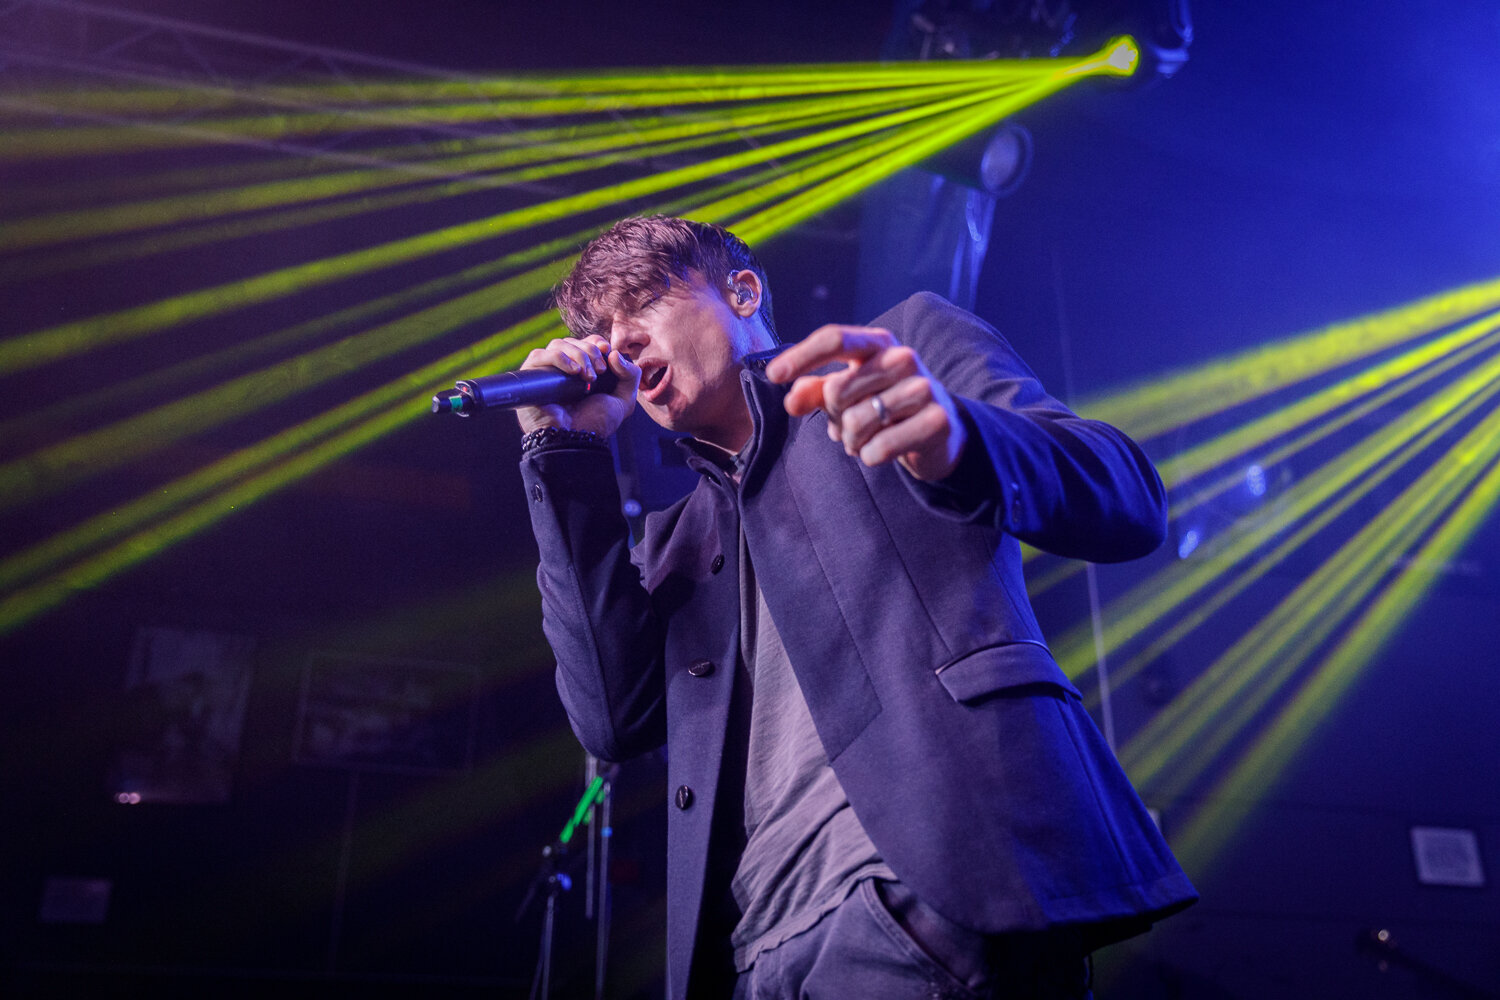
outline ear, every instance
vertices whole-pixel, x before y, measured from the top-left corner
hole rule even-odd
[[[725,292],[729,306],[737,315],[747,319],[755,315],[761,306],[762,285],[758,276],[753,270],[745,269],[730,274]]]

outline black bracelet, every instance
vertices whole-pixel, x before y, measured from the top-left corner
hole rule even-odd
[[[521,450],[522,454],[537,448],[554,445],[587,445],[607,449],[607,442],[600,434],[590,431],[566,429],[553,426],[547,426],[532,431],[524,435],[521,442]]]

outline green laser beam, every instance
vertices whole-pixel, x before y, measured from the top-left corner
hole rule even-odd
[[[596,191],[590,191],[354,251],[175,296],[171,298],[20,335],[0,343],[0,374],[25,370],[110,343],[117,343],[186,323],[463,245],[496,237],[711,178],[771,160],[900,125],[986,100],[989,94],[950,99],[787,140],[663,172]]]
[[[1386,586],[1286,706],[1262,730],[1258,738],[1221,781],[1218,793],[1192,815],[1174,840],[1174,849],[1185,864],[1197,871],[1206,871],[1247,820],[1249,813],[1280,780],[1304,751],[1313,732],[1360,678],[1383,647],[1431,591],[1442,565],[1451,560],[1500,503],[1500,471],[1492,449],[1488,464],[1478,466],[1483,474],[1440,526]]]

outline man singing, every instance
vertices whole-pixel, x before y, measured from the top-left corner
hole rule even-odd
[[[521,409],[522,470],[541,558],[538,578],[561,699],[585,749],[610,762],[668,746],[668,984],[671,997],[1089,997],[1087,954],[1189,904],[1196,896],[1042,638],[1023,587],[1019,541],[1069,557],[1108,562],[1147,555],[1164,538],[1165,490],[1145,455],[1117,429],[1078,417],[1047,394],[1002,337],[979,319],[925,292],[898,304],[868,327],[824,326],[791,347],[778,347],[766,275],[748,247],[725,229],[677,218],[628,218],[592,241],[556,295],[572,335],[530,353],[524,368],[553,367],[591,380],[608,368],[619,385],[572,404]],[[647,519],[644,537],[632,549],[606,441],[637,403],[662,427],[679,432],[700,480],[689,497]]]

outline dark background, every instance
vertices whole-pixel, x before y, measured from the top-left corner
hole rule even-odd
[[[582,787],[583,762],[555,700],[532,576],[535,555],[515,467],[517,434],[508,420],[411,425],[67,602],[0,642],[7,685],[0,742],[5,848],[0,866],[0,993],[261,995],[287,986],[370,995],[521,995],[529,983],[541,915],[512,919],[528,880]],[[1028,182],[999,204],[976,309],[1006,332],[1056,394],[1076,399],[1500,273],[1499,13],[1483,4],[1197,3],[1191,59],[1175,78],[1145,89],[1078,87],[1025,112],[1037,154]],[[1101,997],[1444,996],[1496,993],[1500,855],[1500,664],[1495,653],[1500,538],[1492,519],[1353,690],[1336,705],[1212,870],[1192,872],[1205,897],[1196,909],[1101,957]],[[878,57],[893,19],[887,3],[792,4],[377,2],[133,2],[116,7],[412,63],[472,71],[869,60]],[[229,802],[125,808],[114,802],[110,767],[141,725],[124,690],[133,641],[142,626],[254,637],[254,671]],[[461,667],[474,683],[442,707],[444,724],[467,731],[470,758],[459,767],[320,767],[295,752],[305,671],[316,655]],[[611,996],[653,995],[661,962],[661,764],[649,759],[626,766],[616,791],[618,882]],[[784,332],[795,336],[826,320],[854,320],[859,206],[845,206],[763,247]],[[1489,884],[1477,890],[1418,885],[1407,836],[1418,825],[1476,829]],[[42,315],[95,312],[130,290],[102,286],[9,290],[7,329],[30,329]],[[48,878],[110,879],[112,895],[102,924],[39,920]],[[576,993],[589,978],[589,936],[577,892],[563,899],[559,979]],[[90,499],[71,495],[0,530],[42,538]],[[1417,963],[1382,965],[1355,947],[1360,934],[1388,926]],[[163,287],[206,285],[218,263],[206,259],[158,274]],[[1088,610],[1076,587],[1043,606],[1060,623]],[[1117,710],[1127,722],[1155,710],[1144,691],[1122,689]],[[1105,568],[1104,591],[1120,590],[1141,568]],[[116,486],[149,482],[154,470],[126,470]],[[1175,664],[1185,679],[1199,666],[1185,648]],[[237,447],[232,430],[204,446]]]

